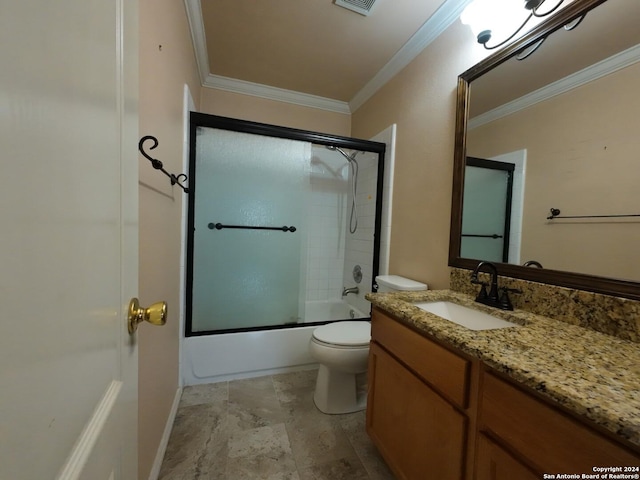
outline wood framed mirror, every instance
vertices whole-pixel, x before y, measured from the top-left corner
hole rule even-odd
[[[523,37],[487,58],[459,76],[458,83],[449,266],[472,270],[482,260],[494,260],[475,253],[466,256],[462,253],[464,198],[467,156],[496,160],[521,149],[526,160],[520,193],[514,190],[513,208],[520,208],[521,218],[511,222],[514,247],[507,261],[496,260],[500,275],[549,284],[640,300],[640,256],[633,251],[640,243],[640,186],[640,167],[636,160],[640,142],[638,135],[640,96],[637,91],[640,76],[640,3],[621,0],[575,0],[555,15],[538,25]],[[523,61],[516,59],[542,41],[541,46]],[[561,216],[549,220],[551,207],[561,209]],[[544,268],[524,267],[527,261],[539,262]],[[526,116],[529,123],[516,124],[516,118]],[[582,18],[581,22],[571,31],[564,29]],[[582,120],[591,122],[587,128],[578,123]],[[599,218],[561,218],[563,214],[570,216]],[[577,106],[576,112],[566,105]]]

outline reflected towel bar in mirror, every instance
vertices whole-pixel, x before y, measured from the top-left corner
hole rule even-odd
[[[483,238],[489,238],[496,239],[503,238],[503,236],[502,235],[494,234],[488,234],[484,235],[480,234],[461,234],[462,237],[466,237]]]
[[[550,211],[551,215],[547,217],[548,220],[552,220],[557,218],[564,219],[569,219],[592,218],[621,218],[640,217],[640,214],[619,214],[597,215],[589,215],[567,216],[560,216],[561,210],[556,208],[551,208]]]

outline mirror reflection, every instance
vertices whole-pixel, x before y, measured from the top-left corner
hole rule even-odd
[[[461,236],[459,257],[478,260],[489,260],[519,265],[528,264],[547,269],[635,281],[640,281],[640,261],[635,249],[640,243],[640,168],[638,164],[640,95],[637,90],[640,80],[640,1],[609,0],[589,12],[579,26],[571,31],[559,30],[550,35],[536,52],[523,61],[512,58],[471,81],[466,142],[466,165],[464,175]],[[551,214],[551,208],[560,210],[556,217]]]

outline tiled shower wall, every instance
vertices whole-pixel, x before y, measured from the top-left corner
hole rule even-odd
[[[358,217],[358,228],[354,234],[349,233],[349,223],[351,212],[351,194],[350,169],[345,158],[337,152],[315,145],[312,149],[308,227],[307,270],[307,300],[336,300],[341,298],[343,288],[356,286],[352,274],[354,265],[361,265],[363,276],[362,281],[359,285],[361,292],[357,295],[350,294],[347,301],[366,314],[371,306],[363,295],[371,290],[373,250],[373,238],[375,219],[378,155],[370,152],[360,153],[356,157],[359,166],[356,202]]]
[[[309,201],[306,288],[306,300],[311,301],[337,299],[341,297],[345,250],[345,232],[348,219],[345,220],[347,213],[348,168],[346,160],[338,152],[329,150],[321,146],[313,145],[310,176],[311,191]]]
[[[373,251],[377,182],[378,154],[370,152],[359,153],[356,157],[359,167],[356,203],[357,207],[358,227],[353,235],[349,231],[352,191],[350,180],[351,173],[347,161],[339,153],[314,144],[312,152],[310,184],[311,190],[309,205],[306,283],[306,301],[340,300],[342,288],[356,286],[353,276],[354,266],[360,265],[363,275],[362,281],[358,284],[360,291],[359,295],[350,294],[344,299],[367,315],[370,310],[370,304],[363,296],[371,290],[373,271]],[[383,200],[380,263],[380,274],[387,274],[388,248],[391,223],[391,193],[393,162],[391,155],[387,155],[385,174],[385,194]],[[376,141],[392,143],[392,131]]]
[[[352,193],[351,188],[348,189],[346,205],[347,205],[346,218],[347,231],[344,264],[343,286],[352,287],[357,285],[353,278],[353,269],[357,264],[361,267],[363,276],[362,280],[358,285],[361,292],[357,295],[349,294],[346,300],[361,311],[367,314],[370,310],[370,304],[363,296],[371,290],[373,270],[372,258],[373,254],[376,204],[377,176],[377,153],[367,152],[356,156],[359,167],[356,201],[358,224],[356,231],[352,235],[348,230]]]

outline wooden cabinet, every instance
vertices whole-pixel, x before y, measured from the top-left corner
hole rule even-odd
[[[372,319],[372,339],[369,361],[369,389],[367,411],[367,432],[395,474],[400,479],[414,480],[428,478],[443,480],[531,480],[543,478],[544,474],[573,473],[593,474],[593,466],[640,467],[640,449],[627,444],[591,424],[576,417],[524,387],[467,356],[433,340],[374,308]]]
[[[493,442],[481,433],[478,437],[476,472],[475,480],[540,480],[541,476],[536,474],[517,460],[505,450]]]
[[[539,399],[490,372],[483,374],[483,384],[479,414],[479,429],[482,435],[490,436],[496,443],[500,443],[520,459],[521,464],[537,473],[539,479],[545,473],[566,473],[593,474],[593,466],[640,466],[640,456],[564,412]],[[486,462],[481,461],[479,452],[478,470],[487,468]],[[478,478],[493,478],[484,471]]]
[[[392,470],[399,479],[413,480],[427,478],[446,480],[459,480],[464,478],[469,422],[465,409],[470,402],[469,387],[470,361],[449,351],[383,314],[376,312],[372,319],[372,341],[369,360],[369,386],[367,412],[367,431]]]

